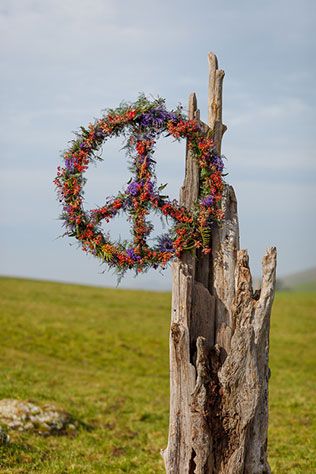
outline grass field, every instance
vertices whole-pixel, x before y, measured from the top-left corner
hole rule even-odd
[[[9,445],[0,448],[0,471],[7,474],[26,473],[160,473],[164,472],[159,452],[166,444],[168,425],[168,331],[170,307],[170,294],[139,291],[116,290],[36,281],[2,278],[0,282],[1,302],[0,370],[1,374],[0,398],[30,399],[40,403],[51,401],[68,411],[82,424],[76,437],[43,437],[27,434],[13,434]],[[316,473],[316,431],[315,374],[316,344],[316,293],[278,293],[273,309],[271,335],[270,423],[269,444],[270,462],[273,473]]]

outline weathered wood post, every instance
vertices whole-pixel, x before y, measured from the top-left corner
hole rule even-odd
[[[247,250],[239,250],[239,234],[236,198],[232,187],[227,185],[224,191],[223,208],[225,216],[222,226],[212,228],[212,255],[204,256],[198,251],[185,254],[173,264],[172,312],[170,334],[170,413],[168,447],[162,452],[167,474],[220,474],[257,474],[270,473],[267,457],[268,393],[269,370],[268,365],[270,314],[275,290],[276,248],[269,248],[263,259],[263,274],[261,291],[253,292]],[[220,153],[222,136],[226,129],[222,122],[222,87],[224,72],[218,69],[216,55],[209,53],[209,70],[208,125],[204,124],[205,131],[212,130],[218,154]],[[199,194],[199,169],[187,148],[185,178],[180,197],[181,203],[190,209]],[[199,118],[196,96],[192,94],[189,100],[189,118]]]

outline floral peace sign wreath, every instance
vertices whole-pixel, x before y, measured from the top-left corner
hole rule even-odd
[[[201,248],[204,254],[210,253],[210,225],[221,220],[223,216],[221,205],[223,186],[222,172],[223,168],[222,158],[216,154],[212,138],[204,133],[198,120],[187,120],[180,107],[174,111],[167,111],[163,98],[150,101],[142,94],[135,103],[123,103],[116,109],[110,109],[105,116],[86,128],[81,127],[81,132],[64,153],[64,167],[58,167],[58,174],[54,181],[57,187],[60,200],[63,206],[62,218],[66,227],[66,235],[78,239],[84,251],[91,253],[122,274],[128,269],[134,268],[139,273],[151,267],[164,267],[175,256],[179,257],[183,251],[194,248]],[[175,201],[170,201],[167,196],[159,195],[163,187],[158,187],[155,174],[154,147],[157,140],[163,134],[171,136],[178,140],[186,137],[190,151],[200,167],[200,197],[191,210],[182,207]],[[135,174],[127,185],[126,189],[115,197],[108,198],[106,204],[99,208],[88,211],[84,210],[84,186],[86,182],[84,175],[90,163],[101,158],[96,155],[105,140],[121,134],[125,136],[127,153],[131,161],[130,170]],[[126,212],[133,225],[133,242],[115,242],[102,232],[101,223],[104,219],[107,223],[121,211]],[[172,219],[173,225],[168,234],[164,234],[157,238],[153,247],[148,246],[147,239],[154,227],[147,218],[151,208]]]

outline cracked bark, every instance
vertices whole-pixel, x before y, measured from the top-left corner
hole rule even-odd
[[[172,308],[170,338],[170,412],[168,446],[162,453],[167,474],[259,474],[270,473],[267,457],[268,393],[269,369],[268,364],[270,315],[275,290],[276,248],[268,249],[263,259],[263,272],[261,292],[253,292],[247,251],[239,249],[239,233],[236,196],[232,187],[226,184],[223,197],[224,225],[212,229],[212,256],[204,256],[199,252],[186,254],[173,264]],[[204,127],[213,130],[217,150],[220,154],[222,136],[226,129],[222,122],[222,87],[224,72],[218,69],[216,56],[209,53],[209,124]],[[185,179],[180,194],[180,202],[189,209],[198,196],[199,190],[199,169],[187,149]],[[199,118],[196,97],[192,94],[189,100],[189,118]]]

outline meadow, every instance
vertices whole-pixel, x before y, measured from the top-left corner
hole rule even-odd
[[[11,443],[0,448],[0,471],[7,474],[28,473],[135,473],[158,474],[164,472],[160,451],[167,443],[169,399],[168,338],[170,307],[170,293],[109,289],[20,279],[0,278],[0,322],[1,326],[0,347],[0,398],[14,398],[32,400],[41,404],[52,402],[70,412],[78,422],[79,428],[76,436],[41,437],[34,434],[11,433]],[[271,326],[270,364],[271,368],[270,397],[269,459],[273,473],[309,474],[316,473],[316,405],[315,400],[316,376],[315,371],[316,349],[316,292],[278,292],[274,303]]]

